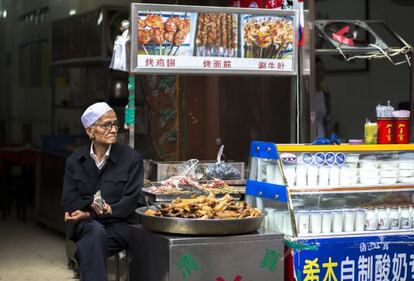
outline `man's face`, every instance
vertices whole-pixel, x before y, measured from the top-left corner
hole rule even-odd
[[[107,145],[116,143],[117,138],[118,126],[118,120],[115,112],[111,110],[102,115],[92,126],[86,129],[86,132],[91,139],[98,143],[107,144]]]

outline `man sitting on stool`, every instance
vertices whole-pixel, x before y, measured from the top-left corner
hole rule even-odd
[[[67,223],[68,237],[77,243],[76,257],[79,264],[82,281],[107,281],[107,258],[129,247],[129,234],[128,225],[138,222],[138,215],[134,212],[138,205],[144,175],[143,158],[139,153],[128,146],[116,143],[118,128],[118,122],[116,114],[108,104],[101,102],[89,106],[80,118],[87,134],[91,140],[91,144],[77,149],[66,161],[62,198],[62,202],[65,212],[64,218]]]

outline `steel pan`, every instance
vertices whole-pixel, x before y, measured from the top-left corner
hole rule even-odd
[[[199,235],[228,235],[249,233],[255,231],[260,227],[265,215],[262,215],[257,217],[237,219],[193,219],[181,218],[161,217],[146,215],[145,212],[149,207],[141,207],[135,211],[140,215],[143,226],[150,231],[176,234]]]

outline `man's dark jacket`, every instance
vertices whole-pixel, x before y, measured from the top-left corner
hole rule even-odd
[[[138,152],[126,145],[118,144],[113,144],[111,148],[110,154],[103,168],[99,170],[90,155],[90,145],[84,146],[75,151],[66,161],[66,166],[63,185],[62,202],[65,212],[71,213],[77,210],[90,211],[91,215],[91,219],[97,219],[105,224],[109,223],[118,222],[136,223],[138,220],[137,215],[134,211],[139,206],[141,199],[141,190],[143,183],[144,175],[143,158]],[[102,198],[112,207],[112,214],[104,218],[97,218],[94,214],[90,207],[93,200],[94,194],[100,189]],[[82,222],[75,224],[68,223],[68,237],[75,240],[74,231],[76,227],[81,227]]]

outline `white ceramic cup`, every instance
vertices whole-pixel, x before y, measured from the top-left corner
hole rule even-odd
[[[303,165],[298,165],[296,169],[296,186],[298,186],[303,187],[307,185],[307,166]]]
[[[314,187],[318,185],[318,175],[319,167],[315,165],[311,165],[313,166],[309,166],[307,172],[307,185],[310,186],[314,186]]]
[[[410,211],[408,207],[403,207],[405,208],[401,208],[400,219],[400,225],[402,229],[408,229],[412,227],[412,224]]]
[[[342,166],[340,172],[340,185],[345,186],[350,184],[350,169],[348,167]]]
[[[380,230],[388,230],[390,227],[390,222],[388,214],[385,208],[378,208],[377,210],[378,228]]]
[[[365,221],[366,211],[363,209],[357,209],[355,212],[355,231],[360,232],[364,231],[364,227]]]
[[[318,234],[322,232],[322,213],[319,211],[311,211],[310,214],[310,225],[311,233],[316,234]]]
[[[321,166],[319,169],[319,185],[322,186],[327,186],[329,183],[329,167],[327,166]]]
[[[341,233],[343,230],[344,214],[342,210],[333,210],[332,212],[333,214],[332,229],[334,233]]]
[[[372,231],[377,230],[378,224],[377,213],[376,215],[375,209],[368,209],[366,210],[365,223],[365,230],[370,231]]]
[[[332,217],[333,215],[331,211],[329,210],[325,210],[323,211],[322,212],[322,233],[331,233],[332,231]]]
[[[309,211],[299,211],[297,212],[298,220],[298,233],[301,234],[305,234],[309,233]]]
[[[292,165],[285,165],[284,168],[284,174],[286,178],[287,182],[289,186],[295,186],[296,170],[296,166]]]
[[[347,209],[345,210],[344,211],[344,231],[347,232],[352,232],[354,231],[355,221],[355,210],[353,209]]]
[[[339,185],[340,177],[340,167],[338,166],[331,166],[329,172],[329,185],[333,186],[337,186]]]
[[[390,229],[399,229],[400,227],[400,216],[399,212],[397,208],[392,208],[391,207],[389,216],[390,224]]]

